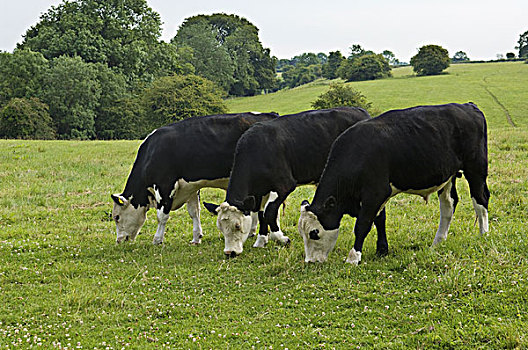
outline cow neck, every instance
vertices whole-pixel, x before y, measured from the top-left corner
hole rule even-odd
[[[144,180],[142,175],[135,163],[133,168],[127,180],[123,194],[124,197],[131,200],[132,205],[137,208],[139,206],[147,206],[149,205],[147,185]]]
[[[247,167],[243,167],[245,168],[241,170],[239,166],[236,172],[234,168],[231,174],[226,195],[226,201],[227,203],[236,207],[241,210],[244,210],[248,208],[242,208],[242,204],[247,197],[251,195],[248,180],[249,182],[250,176]]]

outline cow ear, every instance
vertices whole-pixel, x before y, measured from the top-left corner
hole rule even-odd
[[[332,196],[329,196],[324,203],[323,207],[325,211],[328,211],[336,207],[337,202],[336,198]]]
[[[203,203],[205,208],[211,213],[216,216],[219,210],[219,205],[213,203],[209,203],[204,201]]]
[[[256,200],[254,196],[249,196],[245,198],[243,202],[243,208],[246,210],[254,210],[254,209],[256,205]]]
[[[112,194],[111,197],[115,203],[121,206],[126,206],[124,205],[128,204],[128,200],[123,196],[118,194]]]

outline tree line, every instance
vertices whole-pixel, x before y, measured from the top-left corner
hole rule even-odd
[[[161,20],[159,14],[149,7],[146,0],[66,0],[42,14],[37,24],[27,30],[22,40],[13,52],[0,52],[0,137],[13,138],[74,139],[141,139],[154,128],[191,116],[221,113],[228,111],[222,99],[228,96],[247,96],[298,86],[320,78],[333,79],[340,78],[346,81],[378,79],[391,76],[391,67],[401,63],[389,49],[379,54],[353,44],[347,57],[337,51],[326,53],[304,53],[289,59],[277,59],[260,42],[257,27],[243,17],[225,14],[199,15],[185,19],[170,42],[161,41]],[[417,74],[437,74],[447,67],[451,61],[466,61],[470,59],[460,50],[451,60],[446,50],[437,45],[425,45],[410,62]],[[528,57],[528,32],[521,35],[518,43],[519,57]]]
[[[161,20],[159,14],[152,10],[145,0],[121,1],[74,0],[64,2],[42,14],[37,24],[27,30],[21,41],[12,53],[0,52],[0,137],[18,138],[101,139],[141,138],[154,128],[189,116],[222,113],[228,111],[222,99],[227,96],[246,96],[276,89],[275,59],[259,41],[257,28],[247,20],[236,15],[216,14],[208,16],[201,15],[187,18],[169,43],[161,41]]]

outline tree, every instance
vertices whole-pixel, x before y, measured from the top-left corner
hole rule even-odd
[[[327,61],[322,67],[322,76],[327,79],[335,79],[338,77],[337,72],[342,63],[345,59],[340,52],[341,51],[333,51],[335,52],[330,52]]]
[[[348,58],[349,59],[354,60],[352,59],[358,58],[362,56],[371,54],[375,54],[373,51],[369,50],[365,50],[361,45],[357,44],[353,44],[349,49],[350,49],[350,54]]]
[[[426,45],[421,47],[416,55],[412,57],[410,63],[413,67],[413,70],[419,75],[431,75],[440,74],[445,68],[449,67],[450,61],[448,51],[442,47],[437,45]]]
[[[353,44],[349,49],[350,49],[350,54],[348,58],[350,59],[359,58],[359,57],[364,55],[365,53],[365,51],[361,45],[357,44]]]
[[[321,64],[325,64],[327,62],[328,56],[324,53],[321,52],[317,54],[317,58],[318,58]]]
[[[102,90],[98,78],[98,70],[96,64],[84,62],[80,57],[72,58],[63,56],[53,60],[51,67],[43,78],[43,88],[39,96],[49,107],[50,113],[57,127],[58,138],[67,139],[90,139],[95,137],[95,127],[96,110],[98,106]]]
[[[225,46],[219,45],[214,31],[209,22],[205,18],[200,17],[191,25],[182,26],[174,38],[172,42],[179,46],[186,46],[192,49],[192,57],[190,62],[194,66],[196,74],[206,78],[214,82],[228,92],[234,81],[233,75],[234,71],[234,67],[233,62]]]
[[[26,50],[14,50],[13,54],[5,52],[0,52],[0,107],[6,104],[10,99],[15,98],[29,97],[36,96],[41,87],[41,78],[49,67],[49,62],[44,58],[42,54]]]
[[[292,67],[284,70],[282,76],[283,82],[281,87],[287,87],[291,88],[305,84],[313,81],[317,79],[322,77],[321,66],[322,65],[316,64],[307,66],[305,65],[291,66],[288,67]]]
[[[520,35],[518,42],[518,46],[515,48],[519,50],[518,58],[528,58],[528,31],[527,31]]]
[[[71,0],[50,8],[47,12],[41,15],[39,22],[25,33],[23,42],[17,46],[21,49],[25,48],[40,52],[49,60],[65,55],[72,57],[77,56],[90,63],[102,63],[123,73],[130,80],[138,79],[148,80],[164,71],[170,67],[178,64],[172,60],[166,61],[167,57],[174,58],[171,54],[160,55],[160,51],[171,50],[168,46],[161,44],[158,40],[161,34],[161,23],[160,16],[148,6],[146,0],[110,0],[106,1],[90,0]],[[166,60],[154,62],[160,56]]]
[[[48,112],[48,106],[36,98],[13,98],[0,110],[0,137],[20,139],[51,139],[55,138],[55,132],[52,120]]]
[[[465,62],[470,60],[465,52],[461,51],[457,51],[459,52],[456,52],[452,59],[452,62]]]
[[[214,83],[204,78],[190,74],[184,76],[180,75],[176,75],[158,78],[147,88],[146,88],[142,97],[142,103],[145,113],[147,128],[152,129],[180,120],[190,117],[196,116],[225,113],[227,109],[222,99],[222,90],[217,87]]]
[[[126,80],[124,75],[102,64],[98,64],[93,67],[96,69],[96,79],[100,87],[101,92],[95,108],[95,136],[99,139],[136,139],[144,136],[146,130],[143,121],[143,112],[137,98],[127,89]]]
[[[372,109],[372,103],[368,102],[365,96],[350,86],[342,83],[338,83],[336,84],[331,84],[328,91],[322,94],[312,103],[312,107],[316,109],[322,109],[345,106],[361,107],[368,111]]]
[[[395,65],[399,63],[399,62],[398,58],[397,60],[393,52],[389,50],[385,50],[382,52],[382,56],[392,65]]]
[[[391,69],[388,63],[382,55],[378,54],[368,54],[352,59],[347,59],[338,70],[338,73],[340,77],[348,81],[372,80],[391,76]]]
[[[295,56],[290,60],[293,65],[295,66],[302,65],[307,66],[312,65],[321,64],[321,59],[314,53],[303,53],[303,54]]]
[[[515,57],[515,53],[511,52],[507,52],[509,53],[506,53],[506,58],[510,60],[510,59],[514,59]]]
[[[229,78],[228,91],[230,95],[253,95],[262,90],[275,88],[275,59],[270,56],[270,50],[263,47],[258,38],[258,29],[250,22],[244,18],[234,15],[214,14],[212,15],[200,15],[187,18],[181,26],[175,38],[170,42],[180,45],[185,44],[193,48],[208,47],[213,44],[217,47],[213,50],[206,50],[200,53],[203,65],[222,65],[222,73],[230,70],[223,65],[228,59],[222,58],[219,64],[213,57],[223,56],[226,51],[232,63],[232,74]],[[199,71],[210,71],[217,68],[203,67]],[[213,36],[217,43],[211,42]],[[189,36],[188,33],[194,33],[194,36]],[[198,27],[193,30],[189,27]],[[205,33],[198,35],[200,31]],[[195,55],[197,50],[193,50]],[[213,33],[212,37],[209,32]]]

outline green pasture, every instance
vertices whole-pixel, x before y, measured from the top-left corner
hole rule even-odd
[[[412,67],[406,67],[393,69],[393,78],[379,80],[348,83],[363,93],[379,113],[392,109],[405,108],[418,105],[433,104],[475,102],[484,112],[491,127],[510,126],[509,117],[517,126],[528,126],[528,100],[527,96],[528,78],[528,65],[521,62],[505,62],[503,63],[459,64],[450,66],[443,75],[418,77],[413,74]],[[290,90],[283,90],[273,94],[242,98],[234,98],[226,101],[231,112],[254,111],[263,112],[274,111],[281,114],[295,113],[304,110],[311,109],[311,103],[322,93],[328,89],[329,81],[325,80],[320,80]]]
[[[109,194],[122,191],[140,141],[34,141],[0,140],[0,348],[121,349],[360,349],[528,349],[528,241],[526,237],[528,206],[528,104],[526,93],[528,65],[520,63],[453,65],[444,76],[414,78],[408,68],[397,69],[392,79],[354,83],[374,104],[379,111],[421,104],[474,101],[485,112],[489,123],[489,143],[490,233],[479,236],[467,184],[463,179],[457,183],[460,199],[447,241],[431,250],[439,218],[437,196],[432,196],[428,204],[417,196],[399,195],[387,204],[388,257],[375,257],[375,231],[367,238],[360,267],[343,263],[353,244],[353,218],[344,218],[338,244],[325,264],[304,264],[303,242],[296,229],[300,202],[313,196],[314,186],[300,187],[290,196],[281,219],[283,231],[293,240],[287,248],[271,242],[265,249],[252,249],[254,238],[249,238],[242,255],[233,260],[223,257],[223,238],[216,229],[214,216],[201,212],[205,235],[200,246],[191,246],[192,224],[184,208],[172,213],[163,247],[150,244],[157,225],[153,210],[135,243],[116,245]],[[291,113],[310,108],[309,103],[328,87],[326,82],[318,83],[274,94],[227,101],[232,111],[252,110]],[[224,195],[220,190],[203,190],[202,200],[221,202]],[[508,114],[517,127],[509,124]]]

